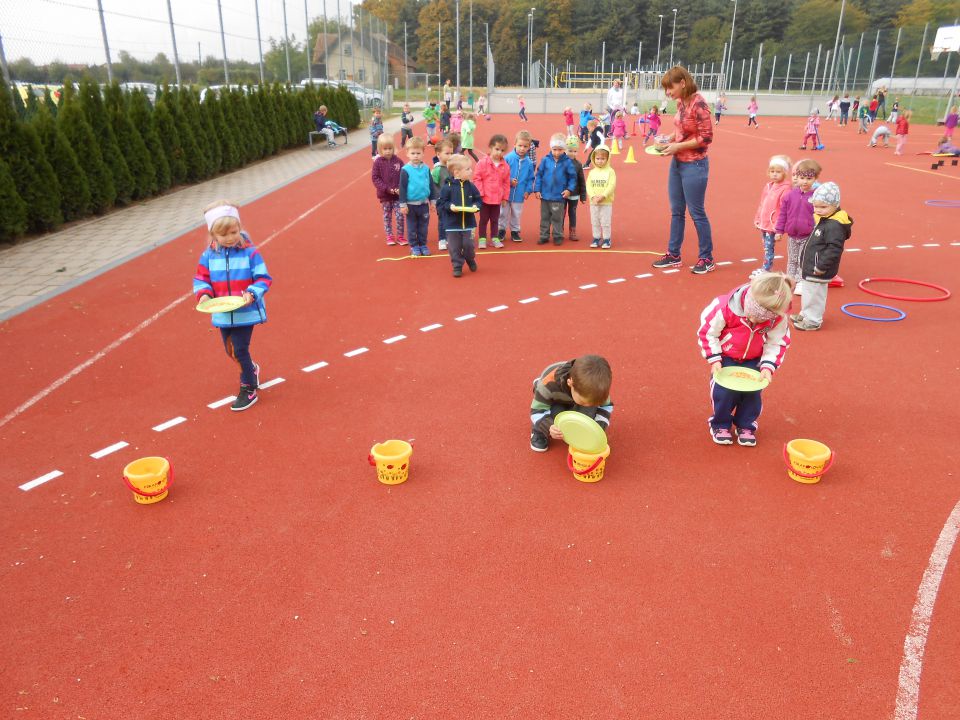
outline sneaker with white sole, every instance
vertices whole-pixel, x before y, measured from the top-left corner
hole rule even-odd
[[[530,444],[530,449],[536,452],[546,452],[549,447],[549,439],[546,435],[536,430],[531,431]]]
[[[818,324],[814,324],[807,320],[801,317],[800,321],[794,322],[794,329],[802,331],[815,331],[819,330],[821,326]]]
[[[736,432],[738,445],[751,447],[755,446],[757,442],[755,434],[753,430],[748,428],[738,428]]]
[[[690,271],[694,274],[705,274],[714,271],[716,268],[715,263],[711,260],[700,258]]]
[[[652,267],[659,269],[678,267],[683,264],[680,256],[676,256],[668,253],[652,263]]]
[[[486,249],[487,245],[487,239],[484,237],[478,240],[478,249]]]
[[[610,239],[606,239],[602,242],[601,247],[601,249],[610,249],[611,247],[611,241]]]
[[[500,239],[496,238],[492,240],[492,246],[495,248],[503,248],[504,246],[503,242]]]
[[[241,385],[236,399],[231,406],[231,411],[242,411],[247,409],[258,401],[258,395],[257,388],[245,385]]]
[[[596,239],[593,239],[589,247],[592,248],[599,248],[600,246],[600,240],[595,238]]]
[[[448,249],[447,242],[446,240],[440,240],[438,244],[438,249],[441,251],[445,251]]]
[[[710,426],[711,437],[716,444],[723,445],[733,445],[733,436],[729,428],[716,428]]]

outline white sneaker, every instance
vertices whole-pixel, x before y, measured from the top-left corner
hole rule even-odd
[[[438,244],[438,250],[443,251],[447,250],[447,241],[445,240],[440,240]]]

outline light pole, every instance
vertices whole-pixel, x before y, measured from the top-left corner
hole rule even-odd
[[[456,31],[455,45],[456,51],[456,83],[457,93],[459,96],[460,88],[460,0],[456,0],[456,21],[455,25]]]
[[[658,44],[657,47],[656,72],[660,72],[660,61],[661,43],[662,27],[663,15],[659,14]]]
[[[735,24],[737,9],[737,0],[732,0],[734,7],[731,25],[731,31],[728,52],[728,59],[729,71],[727,75],[727,89],[730,88],[729,82],[733,71],[733,45]]]
[[[535,7],[531,7],[528,16],[528,32],[527,43],[528,47],[527,58],[527,85],[530,86],[531,81],[532,61],[533,21],[534,13],[536,9]]]
[[[673,67],[673,61],[674,47],[676,26],[677,10],[676,8],[672,9],[673,15],[673,29],[671,42],[670,61],[670,67]]]

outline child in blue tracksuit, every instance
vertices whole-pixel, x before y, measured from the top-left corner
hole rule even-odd
[[[532,191],[536,169],[536,164],[534,159],[530,157],[531,145],[533,141],[531,134],[525,130],[517,133],[515,141],[515,149],[505,156],[505,160],[510,170],[510,191],[507,201],[501,211],[498,224],[498,236],[501,241],[505,238],[507,228],[510,227],[511,239],[515,242],[521,242],[520,225],[523,203]]]
[[[565,152],[566,136],[562,133],[555,133],[550,140],[550,153],[544,157],[538,168],[534,184],[534,191],[541,202],[541,211],[540,230],[538,244],[548,244],[552,232],[554,245],[561,245],[563,241],[563,230],[566,201],[577,189],[577,177],[575,168]]]
[[[412,256],[427,256],[431,254],[427,244],[427,236],[431,205],[435,205],[438,195],[437,187],[430,174],[430,169],[423,161],[423,152],[425,144],[422,138],[415,137],[407,142],[406,149],[409,160],[401,170],[399,193],[401,212],[406,218],[407,237]]]
[[[240,389],[231,407],[232,411],[242,411],[256,403],[258,396],[260,367],[251,359],[250,346],[254,326],[266,322],[266,313],[263,297],[273,283],[263,260],[247,234],[241,229],[238,206],[222,199],[205,208],[204,215],[209,234],[209,245],[201,255],[193,282],[193,292],[199,302],[214,298],[234,296],[242,297],[246,304],[232,311],[215,313],[211,315],[212,324],[219,329],[226,352],[240,367]]]
[[[369,129],[370,135],[372,156],[374,160],[378,157],[378,149],[377,145],[379,137],[384,133],[384,127],[382,119],[382,114],[380,108],[375,108],[373,111]]]
[[[590,103],[586,103],[579,114],[579,132],[578,137],[581,143],[587,142],[589,135],[588,124],[591,119],[595,119],[592,110],[592,106]]]

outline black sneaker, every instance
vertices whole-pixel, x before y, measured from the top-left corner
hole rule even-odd
[[[511,240],[514,242],[522,242],[522,238],[521,237],[520,232],[516,231],[518,232],[511,231]]]
[[[544,238],[540,238],[537,242],[538,245],[544,245],[549,243],[549,239]]]
[[[716,267],[713,261],[700,258],[690,271],[694,274],[705,274],[714,271]]]
[[[468,267],[471,272],[476,272],[478,267],[476,261],[468,261],[467,263]]]
[[[680,256],[675,256],[668,253],[663,255],[662,257],[652,263],[652,267],[660,269],[666,268],[677,267],[681,265],[682,261]]]
[[[549,445],[549,439],[546,435],[536,430],[531,431],[530,446],[531,450],[538,452],[547,452]]]
[[[506,229],[504,228],[498,230],[498,234],[497,236],[500,241],[504,240],[506,233]]]
[[[453,272],[452,270],[453,277],[458,278],[462,276],[462,269],[458,267],[459,268],[453,268]]]
[[[242,411],[247,409],[258,401],[258,397],[257,388],[245,385],[241,385],[237,398],[231,406],[231,411]]]

